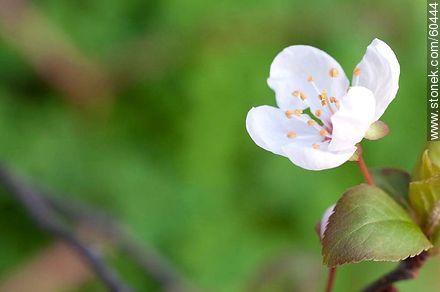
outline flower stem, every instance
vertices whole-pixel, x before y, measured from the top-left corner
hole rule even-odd
[[[374,180],[363,158],[363,155],[361,150],[361,153],[357,162],[358,165],[361,172],[364,177],[366,183],[372,186],[376,185],[375,184]]]
[[[329,267],[328,271],[328,275],[326,287],[325,292],[332,292],[335,280],[336,272],[336,267]]]

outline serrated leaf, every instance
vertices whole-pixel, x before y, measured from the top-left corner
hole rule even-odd
[[[420,219],[422,224],[426,224],[428,218],[433,209],[438,201],[440,201],[440,174],[424,180],[410,183],[409,194],[409,198],[411,206],[414,210]]]
[[[440,167],[440,141],[431,141],[427,143],[427,148],[429,151],[429,156],[432,162],[435,164]]]
[[[416,224],[412,220],[405,210],[381,189],[363,184],[348,190],[336,204],[335,211],[330,218],[322,243],[323,247],[322,251],[324,263],[330,266],[335,266],[347,263],[351,263],[369,260],[380,261],[398,261],[418,254],[432,247],[431,243]]]
[[[414,172],[413,179],[415,181],[423,180],[431,177],[437,174],[440,174],[440,146],[439,142],[429,142],[426,148],[423,153],[419,159],[416,167]]]
[[[429,155],[430,151],[429,149],[426,149],[422,155],[421,159],[421,163],[419,171],[419,175],[418,175],[420,180],[424,180],[432,177],[440,173],[440,169],[437,165],[433,163]]]
[[[410,174],[403,170],[395,168],[381,168],[377,169],[373,169],[372,174],[375,182],[377,186],[393,197],[397,202],[406,208],[408,208],[408,198],[410,178]]]

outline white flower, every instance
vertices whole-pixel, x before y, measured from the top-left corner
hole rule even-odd
[[[275,91],[278,108],[269,106],[262,106],[251,109],[247,115],[246,126],[251,137],[257,145],[276,154],[284,156],[300,167],[311,170],[319,170],[337,167],[349,159],[356,150],[356,144],[361,141],[371,124],[380,118],[397,93],[400,68],[397,58],[391,48],[381,40],[375,39],[368,47],[365,55],[353,72],[352,87],[339,63],[326,53],[314,47],[300,45],[288,47],[276,56],[271,66],[268,84]]]

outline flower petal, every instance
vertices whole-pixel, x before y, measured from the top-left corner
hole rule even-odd
[[[351,87],[346,96],[341,99],[340,109],[331,117],[333,127],[332,134],[332,139],[328,148],[332,151],[342,151],[346,149],[351,149],[354,145],[362,140],[367,130],[374,121],[375,109],[375,100],[373,94],[369,89],[362,87]]]
[[[400,66],[396,56],[392,49],[384,42],[376,38],[368,47],[365,55],[362,60],[358,65],[359,70],[360,71],[355,70],[355,76],[353,76],[353,85],[366,87],[372,91],[376,99],[376,107],[375,120],[377,120],[381,117],[388,106],[395,97],[397,93],[399,85]],[[356,77],[356,71],[360,75]]]
[[[334,204],[332,205],[326,209],[321,219],[320,223],[320,227],[319,231],[320,235],[320,239],[323,240],[325,233],[326,228],[329,222],[330,216],[334,213],[334,209],[336,205],[337,204]]]
[[[345,151],[337,152],[332,152],[328,150],[328,143],[321,143],[319,149],[313,148],[311,144],[307,145],[301,145],[292,143],[282,147],[282,149],[287,157],[296,165],[309,170],[320,170],[334,168],[339,166],[348,160],[353,154],[357,148],[353,146],[352,148]]]
[[[261,107],[252,108],[248,113],[246,121],[246,128],[251,137],[257,145],[267,150],[279,155],[285,156],[282,147],[291,143],[304,143],[311,144],[315,142],[320,142],[324,138],[319,134],[319,130],[314,126],[309,126],[307,123],[307,115],[302,115],[301,117],[293,116],[291,118],[287,118],[284,111],[274,107],[268,106],[259,106]],[[288,138],[289,133],[293,133],[294,137]]]
[[[302,92],[307,97],[306,102],[310,107],[313,114],[318,109],[322,111],[322,116],[318,117],[324,121],[329,119],[330,113],[328,107],[322,107],[321,101],[318,96],[323,90],[327,91],[328,96],[333,96],[339,98],[343,96],[348,88],[349,82],[343,70],[337,61],[325,52],[310,46],[299,45],[288,47],[278,54],[271,65],[270,74],[268,81],[269,86],[275,91],[278,106],[285,110],[305,107],[300,98],[291,95],[296,91]],[[312,82],[307,81],[311,75],[319,92],[315,88]]]

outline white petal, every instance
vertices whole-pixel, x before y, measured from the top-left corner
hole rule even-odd
[[[382,115],[388,106],[395,97],[397,93],[399,85],[400,66],[396,56],[392,49],[384,42],[376,38],[368,47],[366,53],[361,62],[357,66],[360,70],[359,80],[356,82],[356,76],[353,77],[353,85],[366,87],[372,91],[376,99],[376,107],[375,120],[378,120]]]
[[[325,211],[320,222],[320,235],[321,241],[324,237],[326,228],[329,222],[329,220],[330,216],[334,213],[334,209],[336,205],[335,203],[325,210]]]
[[[305,115],[302,117],[292,116],[291,118],[287,118],[284,110],[269,106],[259,106],[261,107],[252,108],[248,113],[246,121],[246,128],[251,137],[257,145],[276,154],[285,156],[282,147],[291,143],[303,143],[312,144],[315,142],[319,142],[324,138],[319,135],[319,130],[312,126],[307,125]],[[298,136],[292,139],[287,136],[292,131]]]
[[[348,160],[358,148],[354,147],[342,152],[330,152],[328,149],[328,143],[321,143],[319,149],[314,149],[311,144],[307,145],[290,144],[283,147],[282,149],[287,157],[296,165],[309,170],[320,170],[334,168],[339,166]]]
[[[341,151],[347,149],[351,149],[354,145],[362,140],[370,125],[374,122],[375,114],[375,100],[373,94],[369,89],[362,87],[351,87],[346,96],[341,99],[340,108],[331,118],[333,127],[332,134],[332,139],[328,148],[332,151]]]
[[[322,108],[321,102],[316,91],[311,82],[308,82],[308,77],[313,76],[314,82],[320,91],[326,90],[329,96],[333,96],[339,98],[344,95],[349,85],[349,81],[339,63],[326,53],[316,48],[309,46],[300,45],[296,46],[290,46],[277,55],[271,66],[268,82],[269,86],[275,91],[278,106],[282,109],[304,108],[299,98],[292,97],[292,92],[297,91],[303,92],[307,97],[307,102],[311,107],[313,113],[318,109],[322,109],[324,119],[330,115],[326,107]],[[335,69],[337,73],[337,77],[331,77],[330,70]]]

